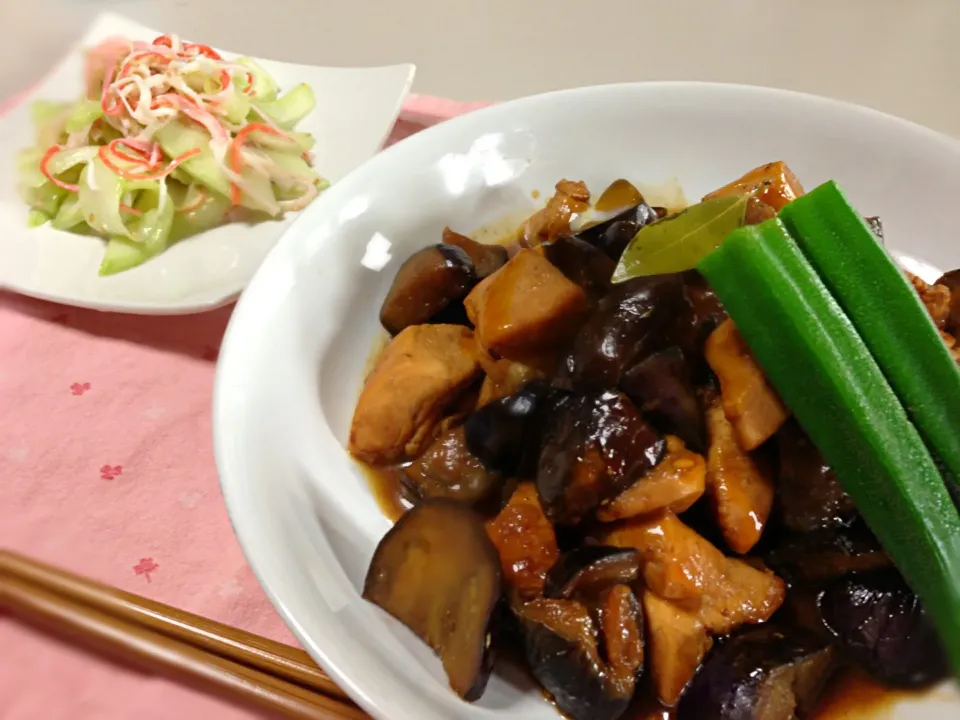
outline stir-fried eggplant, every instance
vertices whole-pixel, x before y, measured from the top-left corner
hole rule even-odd
[[[563,235],[538,247],[547,259],[562,272],[570,280],[582,288],[588,297],[595,301],[607,293],[611,286],[611,278],[617,263],[596,247],[574,236]]]
[[[821,595],[819,603],[823,621],[835,635],[847,656],[878,680],[888,685],[907,687],[927,686],[945,677],[948,671],[947,662],[935,631],[917,597],[910,589],[896,570],[888,569],[874,572],[849,575],[831,584]]]
[[[381,307],[380,322],[389,333],[395,335],[410,326],[434,322],[449,322],[450,317],[442,317],[443,312],[449,315],[463,314],[462,301],[477,281],[477,274],[469,255],[462,249],[453,245],[439,244],[419,250],[401,266]]]
[[[605,221],[591,226],[577,233],[577,238],[597,247],[609,256],[613,261],[618,261],[629,243],[641,228],[658,220],[661,216],[644,201],[634,207],[629,208],[619,213],[615,216]]]
[[[492,274],[506,263],[508,259],[508,253],[506,248],[500,245],[493,245],[478,242],[447,227],[443,232],[443,244],[455,246],[465,251],[473,264],[477,279],[482,280]]]
[[[504,483],[503,475],[489,469],[468,449],[463,426],[458,426],[439,436],[421,456],[403,470],[408,484],[418,497],[425,499],[446,498],[473,505],[495,496]]]
[[[630,585],[638,579],[641,560],[640,554],[635,549],[595,545],[584,545],[564,554],[550,570],[546,577],[544,593],[547,597],[567,599],[578,597],[597,595],[601,590],[617,584]]]
[[[570,387],[600,389],[617,387],[627,370],[663,344],[671,320],[684,303],[682,276],[673,274],[638,278],[618,285],[602,299],[577,336],[562,366],[560,381]]]
[[[682,350],[674,346],[650,356],[627,371],[620,384],[621,389],[636,403],[638,407],[662,432],[674,434],[696,451],[705,450],[703,414],[692,381],[690,370]]]
[[[852,572],[863,572],[890,566],[890,560],[873,535],[861,520],[848,527],[829,528],[806,533],[785,532],[778,538],[771,549],[764,555],[769,566],[789,582],[799,584],[817,583],[834,579]]]
[[[712,651],[679,704],[677,720],[802,720],[811,716],[822,689],[834,669],[833,650],[826,643],[802,630],[762,627],[734,637]]]
[[[562,404],[566,395],[540,380],[532,380],[516,393],[488,403],[469,415],[464,423],[466,443],[470,451],[490,469],[508,475],[525,475],[535,467],[539,454],[541,427],[550,413]]]
[[[621,393],[603,392],[577,396],[559,406],[547,426],[537,471],[537,488],[547,516],[558,524],[574,524],[597,507],[600,503],[617,495],[661,460],[667,448],[664,439],[647,424],[629,399]]]
[[[779,477],[776,501],[784,525],[790,530],[797,532],[806,532],[848,525],[856,516],[856,509],[851,499],[836,479],[835,475],[806,435],[795,421],[790,421],[778,432],[777,441],[779,452]]]
[[[443,500],[434,500],[418,505],[406,513],[381,541],[371,561],[362,596],[398,619],[425,641],[440,657],[452,689],[465,700],[475,700],[483,693],[492,665],[490,624],[501,595],[501,573],[497,553],[486,533],[480,516],[461,505]]]

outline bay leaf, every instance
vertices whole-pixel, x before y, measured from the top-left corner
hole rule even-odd
[[[613,274],[612,283],[619,283],[637,277],[686,271],[694,268],[702,258],[717,248],[732,231],[742,226],[749,194],[730,197],[720,197],[700,202],[675,215],[667,217],[640,229],[624,251]]]

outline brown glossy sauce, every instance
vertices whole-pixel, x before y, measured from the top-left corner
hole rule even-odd
[[[824,692],[818,710],[813,716],[813,720],[877,720],[884,717],[883,713],[900,701],[924,696],[929,691],[907,691],[884,688],[864,675],[856,672],[846,672],[836,676]]]
[[[643,197],[639,190],[628,181],[624,179],[618,179],[606,188],[594,204],[594,209],[599,212],[606,212],[635,206],[643,202]]]

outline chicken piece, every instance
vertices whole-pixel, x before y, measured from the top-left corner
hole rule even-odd
[[[669,509],[676,513],[685,512],[705,491],[706,464],[702,456],[687,449],[683,441],[674,436],[667,435],[667,453],[662,461],[626,490],[596,511],[596,518],[603,522],[610,522],[649,514],[662,509]]]
[[[355,410],[350,431],[349,449],[356,457],[375,465],[389,464],[414,457],[432,440],[444,410],[455,403],[463,391],[479,377],[481,369],[477,360],[471,330],[459,325],[423,325],[408,327],[396,336],[386,348],[366,381]]]
[[[469,318],[475,327],[478,344],[487,354],[496,359],[505,358],[522,362],[544,355],[577,332],[580,320],[587,308],[587,299],[583,290],[568,279],[546,259],[532,250],[522,250],[503,267],[476,286],[466,298],[465,303]]]
[[[950,317],[952,297],[950,289],[946,285],[930,284],[910,272],[906,272],[907,276],[926,308],[937,328],[942,330]]]
[[[766,622],[783,603],[786,597],[786,585],[783,580],[768,570],[756,568],[741,559],[725,558],[720,582],[709,588],[704,595],[702,604],[697,614],[707,629],[715,635],[725,635],[742,625]]]
[[[703,200],[747,194],[751,195],[745,214],[745,224],[756,224],[772,217],[788,203],[805,193],[803,188],[794,174],[784,162],[777,161],[757,167],[738,179],[704,196]]]
[[[723,408],[734,429],[739,446],[747,451],[757,448],[773,435],[791,414],[769,383],[732,320],[727,319],[709,335],[705,344],[704,352],[706,360],[720,381]]]
[[[716,517],[726,543],[735,553],[744,554],[756,544],[769,518],[775,493],[771,467],[760,458],[754,458],[740,447],[735,437],[733,427],[718,401],[706,411],[706,422],[709,439],[709,447],[706,465],[706,483]]]
[[[511,395],[520,390],[523,385],[532,380],[543,377],[543,373],[536,368],[520,363],[509,360],[494,360],[485,354],[480,356],[480,361],[486,374],[482,385],[476,407],[481,407],[492,401]]]
[[[712,641],[705,628],[696,615],[658,596],[649,590],[644,590],[642,601],[647,630],[647,648],[650,661],[649,665],[658,699],[666,706],[675,705],[711,647]]]
[[[669,510],[646,518],[630,520],[617,526],[599,539],[605,545],[637,548],[642,554],[644,582],[649,590],[695,614],[708,629],[717,634],[726,634],[742,624],[765,622],[779,608],[785,597],[785,585],[781,579],[768,571],[755,568],[738,559],[725,557],[717,548],[686,525]]]
[[[954,336],[943,331],[939,331],[941,336],[951,353],[955,361],[960,365],[960,349]]]
[[[570,224],[574,213],[578,213],[587,209],[590,196],[589,191],[583,181],[572,181],[564,179],[558,182],[555,187],[555,193],[543,208],[532,215],[523,226],[522,243],[525,247],[533,247],[542,243],[549,242],[560,235],[570,233],[571,229]]]
[[[542,596],[546,574],[560,557],[554,528],[543,512],[535,486],[532,482],[522,482],[517,487],[506,505],[495,518],[487,522],[487,533],[499,553],[505,585],[517,593],[522,600],[531,600]]]
[[[725,557],[717,548],[685,524],[672,511],[666,510],[650,516],[629,520],[610,529],[601,538],[602,544],[618,547],[630,547],[640,550],[643,561],[643,575],[647,587],[665,599],[675,600],[694,609],[698,608],[705,593],[720,584],[725,566]]]

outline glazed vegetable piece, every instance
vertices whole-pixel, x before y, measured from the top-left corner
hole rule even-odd
[[[573,525],[603,502],[617,495],[662,460],[666,447],[664,439],[647,424],[629,399],[621,393],[603,392],[576,396],[561,405],[549,419],[537,469],[536,486],[547,516],[555,523]]]
[[[638,205],[629,208],[619,213],[606,221],[589,226],[576,234],[577,238],[598,248],[614,261],[618,261],[627,246],[641,228],[658,220],[661,216],[643,200]]]
[[[707,339],[704,350],[706,360],[719,379],[724,412],[733,425],[739,446],[748,452],[763,444],[779,429],[789,416],[789,411],[767,380],[762,370],[731,319],[726,319]]]
[[[789,203],[804,194],[802,186],[790,168],[782,160],[762,165],[750,171],[740,178],[705,196],[704,200],[720,197],[747,194],[752,197],[745,220],[748,226],[769,219]]]
[[[364,585],[363,596],[405,624],[436,652],[442,662],[452,689],[465,700],[474,701],[482,695],[492,666],[490,647],[491,620],[501,595],[500,565],[494,548],[486,534],[481,518],[470,510],[450,501],[432,500],[416,506],[405,514],[380,542],[371,562]]]
[[[947,349],[927,312],[901,271],[879,243],[861,216],[848,202],[843,192],[835,182],[829,180],[784,211],[782,219],[804,254],[854,326],[932,453],[937,455],[956,482],[960,481],[960,408],[955,399],[960,397],[960,369]]]
[[[588,298],[595,301],[604,295],[611,287],[610,280],[616,265],[614,261],[596,247],[574,236],[562,235],[538,247],[539,251],[570,280],[582,288]]]
[[[529,482],[520,482],[501,512],[485,526],[499,557],[505,586],[516,593],[521,600],[531,600],[543,595],[545,579],[557,560],[559,553],[554,528],[543,512],[535,487]]]
[[[433,438],[436,426],[442,414],[480,375],[480,367],[476,359],[472,334],[469,329],[454,325],[421,325],[408,327],[390,342],[367,379],[357,404],[350,429],[349,449],[357,457],[373,464],[388,464],[416,456]]]
[[[677,318],[671,333],[671,342],[681,349],[689,366],[694,383],[700,385],[711,379],[712,373],[703,356],[704,345],[709,336],[728,316],[713,290],[699,272],[692,270],[683,273],[685,307]]]
[[[806,532],[848,525],[856,516],[857,512],[852,500],[838,481],[833,471],[796,421],[792,420],[786,423],[777,434],[777,443],[779,454],[779,473],[776,502],[784,525],[794,532]]]
[[[465,435],[468,447],[489,469],[501,472],[508,476],[534,474],[539,455],[542,428],[548,415],[564,402],[565,394],[553,388],[544,380],[533,380],[525,384],[517,393],[487,403],[468,416],[464,423]]]
[[[427,323],[453,305],[462,301],[477,282],[476,272],[468,254],[460,248],[452,245],[438,244],[416,252],[400,267],[381,307],[380,322],[390,334],[395,335],[410,326]]]
[[[597,620],[603,640],[603,648],[609,675],[613,684],[620,688],[619,693],[625,695],[634,691],[637,680],[642,675],[644,660],[644,622],[642,608],[631,588],[625,584],[617,584],[602,591],[597,602]]]
[[[678,720],[786,720],[811,717],[824,686],[831,676],[835,666],[833,648],[810,633],[794,628],[761,627],[736,636],[713,650],[680,702],[678,709]]]
[[[832,467],[872,531],[925,604],[948,648],[952,666],[960,671],[960,555],[955,550],[960,520],[934,461],[867,348],[782,224],[774,221],[736,231],[700,265],[777,390]]]
[[[630,585],[639,577],[641,556],[635,549],[596,545],[583,545],[564,554],[547,573],[544,589],[544,596],[564,599],[589,598],[598,596],[600,592],[617,584]]]
[[[560,381],[566,385],[579,388],[604,389],[617,386],[627,370],[654,350],[662,343],[671,323],[684,303],[682,278],[678,275],[665,275],[639,278],[618,285],[603,298],[577,335],[560,371]]]
[[[586,607],[580,603],[571,600],[539,599],[514,608],[523,630],[525,654],[531,673],[552,696],[558,709],[573,720],[616,720],[626,711],[633,694],[633,683],[621,683],[608,669],[600,655],[597,639],[597,629]]]
[[[506,263],[508,259],[508,252],[504,246],[499,245],[480,243],[445,226],[442,238],[443,244],[455,246],[466,252],[472,262],[477,279],[481,280],[492,274]]]
[[[656,466],[628,488],[608,502],[601,505],[596,512],[597,519],[603,522],[610,522],[649,514],[664,509],[669,509],[675,513],[682,513],[703,495],[705,489],[706,463],[702,456],[687,449],[679,438],[669,435],[666,438],[666,455]]]
[[[556,347],[575,334],[579,326],[579,319],[587,307],[587,298],[582,289],[568,279],[541,254],[532,250],[522,250],[505,265],[478,285],[464,300],[468,315],[475,326],[479,346],[495,359],[506,358],[523,362],[555,351]]]
[[[525,247],[533,247],[542,243],[552,241],[556,236],[570,233],[570,224],[575,215],[587,209],[590,195],[586,185],[581,181],[572,181],[564,179],[558,182],[555,187],[555,193],[548,201],[545,207],[531,216],[523,226],[522,243]]]
[[[758,453],[751,455],[742,449],[735,436],[734,427],[727,418],[723,407],[715,401],[705,412],[709,438],[709,449],[706,462],[706,486],[717,521],[727,545],[736,553],[745,554],[755,546],[767,524],[773,503],[775,490],[770,464]]]
[[[764,556],[768,564],[791,584],[818,583],[834,579],[853,572],[864,572],[884,568],[891,565],[890,559],[862,521],[857,521],[848,527],[840,527],[801,533],[784,533]]]
[[[620,388],[633,400],[644,415],[661,431],[674,434],[695,450],[705,449],[703,417],[692,380],[691,373],[682,350],[675,346],[653,354],[627,371],[620,382]]]
[[[703,659],[712,645],[712,641],[706,629],[696,615],[646,589],[643,593],[643,607],[647,630],[647,648],[650,670],[657,695],[661,703],[669,707],[674,706],[696,673]]]
[[[819,604],[823,620],[836,636],[846,654],[879,681],[887,685],[903,687],[920,687],[929,685],[946,677],[949,666],[936,632],[925,612],[920,601],[894,569],[850,575],[831,584],[820,597]]]
[[[457,426],[440,435],[419,457],[403,470],[407,483],[421,499],[444,498],[474,506],[495,496],[503,486],[505,479],[498,473],[488,470],[480,460],[470,452],[467,446],[463,426]]]

